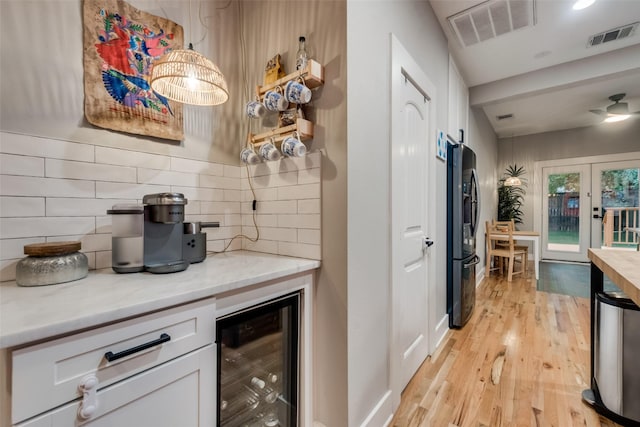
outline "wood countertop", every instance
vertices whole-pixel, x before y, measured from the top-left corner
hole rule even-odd
[[[640,307],[640,252],[634,251],[611,250],[605,249],[588,249],[588,258],[616,285],[630,298]]]

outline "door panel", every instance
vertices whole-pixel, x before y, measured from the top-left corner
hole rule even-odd
[[[435,91],[424,74],[399,44],[394,43],[392,49],[393,58],[392,87],[391,183],[391,263],[392,277],[391,290],[392,300],[391,305],[392,319],[390,343],[392,382],[394,404],[399,403],[400,393],[429,353],[429,257],[424,242],[428,235],[427,218],[429,191],[428,179],[429,175],[431,136],[436,137],[431,124],[433,115],[430,93]]]
[[[639,185],[640,159],[620,162],[600,163],[593,164],[592,175],[592,181],[593,199],[592,212],[597,218],[592,218],[591,241],[592,247],[604,247],[634,250],[637,246],[637,238],[635,233],[627,231],[628,227],[640,227],[639,206],[640,206]]]
[[[589,198],[590,178],[590,165],[585,164],[581,165],[560,166],[543,168],[543,193],[547,197],[543,197],[542,252],[543,258],[548,259],[588,262],[587,253],[590,243],[590,202]]]

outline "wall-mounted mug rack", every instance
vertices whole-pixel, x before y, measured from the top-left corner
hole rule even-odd
[[[249,133],[248,138],[248,143],[253,144],[256,148],[268,142],[279,143],[287,137],[296,132],[298,133],[300,140],[304,142],[313,138],[313,133],[314,127],[313,122],[303,119],[297,118],[295,123],[291,125],[277,128],[258,134]]]
[[[313,89],[324,84],[324,67],[319,63],[311,59],[308,62],[306,67],[302,70],[298,70],[283,77],[267,85],[261,86],[260,85],[256,86],[256,95],[261,102],[265,93],[279,86],[284,87],[289,81],[294,80],[303,79],[305,84],[309,89]]]

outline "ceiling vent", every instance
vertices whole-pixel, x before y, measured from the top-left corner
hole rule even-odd
[[[509,114],[500,115],[496,116],[497,121],[509,119],[514,117],[515,116],[511,113],[507,113]]]
[[[638,21],[634,23],[630,24],[609,30],[589,37],[588,43],[588,47],[600,45],[609,42],[622,39],[633,35],[638,25]]]
[[[463,47],[468,47],[476,44],[517,30],[535,25],[535,0],[489,0],[451,16],[446,19]]]

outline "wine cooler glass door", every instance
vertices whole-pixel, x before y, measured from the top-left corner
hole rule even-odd
[[[294,427],[298,425],[298,412],[297,408],[298,394],[299,313],[300,293],[295,293],[247,309],[224,317],[217,320],[218,377],[217,392],[218,400],[217,411],[218,427]]]

